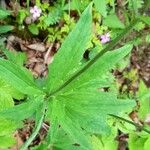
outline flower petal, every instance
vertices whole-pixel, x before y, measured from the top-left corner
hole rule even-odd
[[[30,10],[31,15],[32,14],[34,13],[34,9],[32,7]]]

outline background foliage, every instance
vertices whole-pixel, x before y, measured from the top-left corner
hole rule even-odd
[[[117,149],[118,145],[116,138],[122,134],[126,134],[128,143],[127,147],[131,150],[139,149],[140,150],[148,150],[150,142],[149,111],[149,89],[141,79],[136,93],[119,91],[119,84],[115,78],[114,74],[114,70],[119,70],[124,71],[124,76],[133,82],[137,80],[136,71],[125,72],[124,68],[129,64],[130,54],[133,48],[140,44],[143,39],[140,34],[144,29],[150,25],[150,18],[146,15],[145,6],[149,6],[150,1],[136,0],[138,1],[127,0],[120,3],[125,7],[116,6],[117,2],[114,0],[88,0],[82,1],[78,0],[74,0],[67,2],[58,0],[49,3],[47,2],[43,3],[38,0],[36,0],[35,5],[42,9],[42,15],[34,22],[30,16],[29,7],[31,5],[29,0],[26,6],[22,7],[14,14],[15,8],[10,11],[3,8],[0,9],[0,43],[3,56],[0,60],[0,148],[4,149],[12,147],[16,142],[14,134],[19,128],[23,128],[25,119],[34,121],[34,129],[32,129],[32,133],[20,148],[21,150],[25,150],[31,145],[30,149],[53,149],[72,150],[76,149],[87,150],[103,150]],[[20,52],[15,53],[7,49],[4,42],[6,41],[8,34],[13,32],[24,39],[36,37],[46,43],[59,43],[61,46],[54,56],[54,60],[48,67],[48,75],[39,79],[35,79],[31,72],[23,65],[26,60],[26,56]],[[31,146],[38,134],[42,126],[47,122],[50,124],[44,138],[37,145]],[[107,43],[101,43],[101,36],[110,33],[110,41]],[[133,30],[138,36],[131,40],[129,33]],[[136,119],[128,116],[135,111],[138,117]],[[118,8],[123,14],[121,17],[116,13]],[[146,35],[146,42],[149,43],[149,35]],[[88,53],[88,57],[84,57],[85,53]],[[127,33],[129,38],[124,38]]]

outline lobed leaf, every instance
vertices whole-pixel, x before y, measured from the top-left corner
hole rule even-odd
[[[54,59],[53,63],[50,65],[49,66],[49,73],[47,83],[47,90],[50,92],[55,89],[57,88],[65,81],[79,68],[81,59],[82,59],[85,49],[86,46],[89,41],[91,33],[92,27],[92,23],[91,4],[84,12],[76,26],[73,30],[65,40],[61,47],[55,56]]]
[[[117,114],[122,111],[124,112],[128,111],[135,105],[134,101],[128,100],[118,100],[116,95],[112,93],[102,92],[98,91],[98,87],[104,87],[110,85],[106,79],[106,73],[111,69],[132,50],[132,45],[126,45],[116,50],[107,52],[91,66],[81,74],[78,76],[76,76],[76,79],[72,81],[61,89],[61,90],[50,97],[49,107],[47,115],[52,122],[50,137],[50,143],[52,144],[56,136],[57,128],[59,124],[62,128],[72,140],[77,142],[79,144],[85,149],[91,149],[91,144],[88,138],[89,134],[100,134],[109,132],[109,128],[107,122],[108,114]],[[84,51],[89,38],[86,37],[86,32],[90,33],[89,31],[91,28],[91,19],[90,7],[88,7],[83,14],[77,25],[68,37],[56,55],[53,63],[49,68],[50,73],[49,74],[47,82],[47,91],[51,92],[56,89],[65,84],[65,82],[69,80],[72,75],[76,74],[81,67],[79,64],[83,56]],[[77,41],[80,34],[81,43]]]

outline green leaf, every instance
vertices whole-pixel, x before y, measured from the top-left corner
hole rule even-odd
[[[6,41],[6,38],[5,37],[1,38],[0,36],[0,46],[3,46],[5,41]]]
[[[14,27],[10,25],[0,25],[0,34],[9,32],[10,31],[14,29]]]
[[[87,88],[90,89],[92,88],[96,89],[102,87],[106,87],[105,85],[109,84],[106,81],[106,72],[107,72],[111,69],[127,55],[132,49],[132,45],[128,44],[118,49],[111,51],[110,51],[106,53],[98,60],[87,70],[75,80],[71,82],[68,86],[65,87],[63,91],[67,91],[71,89],[71,90],[76,89],[80,90],[81,88],[87,90]]]
[[[81,127],[74,123],[65,113],[66,113],[64,107],[63,108],[64,104],[60,102],[62,101],[58,101],[58,99],[53,99],[54,102],[53,103],[52,112],[50,116],[51,117],[51,121],[53,122],[50,130],[50,134],[48,138],[50,140],[48,140],[50,145],[55,145],[55,144],[58,134],[59,129],[59,125],[61,125],[61,128],[66,132],[72,143],[73,144],[78,143],[86,149],[86,148],[90,149],[91,146],[90,145],[88,138],[86,137],[81,129]],[[58,143],[56,145],[58,147],[59,140]]]
[[[6,136],[0,136],[0,148],[5,149],[12,146],[17,142],[15,141],[13,136],[8,135]]]
[[[16,122],[15,122],[11,120],[7,120],[4,116],[0,115],[0,148],[7,148],[13,145],[14,143],[15,145],[15,141],[13,136],[15,131],[17,127]],[[0,80],[0,111],[3,111],[7,109],[10,109],[14,106],[13,97],[17,97],[17,99],[20,95],[23,96],[19,93],[18,95],[18,91],[9,86],[8,84],[1,79]]]
[[[92,140],[93,150],[117,150],[117,147],[118,143],[115,139],[117,135],[117,129],[116,127],[114,131],[114,127],[113,125],[112,131],[110,135],[97,136],[97,138],[94,134],[91,138]]]
[[[70,138],[66,132],[61,128],[63,127],[57,127],[56,131],[55,132],[55,137],[52,142],[49,138],[51,136],[49,135],[51,132],[51,127],[48,133],[48,135],[45,142],[36,148],[32,150],[40,150],[47,149],[47,147],[52,148],[50,149],[61,150],[59,149],[64,150],[83,150],[83,147],[80,145],[74,142],[74,140]]]
[[[150,110],[150,91],[146,86],[143,81],[140,81],[138,93],[137,91],[137,95],[139,100],[140,106],[138,112],[140,119],[143,119],[143,122],[145,120],[147,115],[149,114]]]
[[[0,89],[0,110],[11,107],[15,104],[14,103],[11,95],[4,91]]]
[[[20,91],[21,92],[25,94],[32,95],[37,94],[42,92],[36,87],[36,86],[31,75],[29,73],[25,68],[17,66],[18,65],[11,63],[13,62],[7,61],[9,60],[0,59],[0,77],[8,83],[13,87]]]
[[[144,150],[149,150],[150,146],[150,135],[149,137],[144,144]]]
[[[2,48],[3,53],[5,54],[8,60],[20,66],[23,66],[26,60],[26,56],[25,53],[21,52],[17,52],[8,50],[9,49]]]
[[[97,11],[99,11],[102,16],[106,17],[107,13],[107,9],[106,0],[94,0],[94,3]]]
[[[129,138],[128,142],[129,148],[131,150],[144,150],[146,149],[142,149],[144,148],[144,144],[146,140],[146,138],[142,138],[139,136],[135,134],[129,134]]]
[[[106,124],[108,116],[108,114],[117,114],[121,112],[123,110],[124,112],[130,110],[135,106],[135,102],[131,100],[117,100],[117,96],[112,93],[103,92],[95,91],[87,91],[80,89],[80,91],[74,91],[66,93],[56,96],[56,98],[59,102],[61,100],[66,110],[66,115],[65,117],[69,116],[72,120],[74,122],[78,122],[82,128],[84,128],[87,132],[99,134],[104,133],[102,134],[107,133],[109,132],[109,128],[107,124]]]
[[[42,95],[35,98],[33,102],[33,100],[29,100],[23,104],[17,105],[8,109],[8,107],[6,110],[6,108],[0,111],[0,116],[1,116],[0,121],[0,141],[1,139],[1,137],[3,142],[3,139],[6,139],[7,143],[11,145],[6,145],[6,143],[5,142],[1,143],[1,141],[0,142],[0,146],[5,146],[7,147],[12,145],[13,137],[8,139],[10,139],[10,141],[8,143],[7,138],[14,134],[15,130],[22,127],[23,123],[22,121],[31,117],[33,120],[33,116],[35,118],[40,110],[42,105],[43,105],[43,97]],[[5,145],[3,145],[4,143]]]
[[[10,15],[10,11],[0,8],[0,19],[3,19]]]
[[[144,81],[140,80],[139,87],[137,94],[138,99],[141,99],[139,100],[144,99],[149,99],[150,95],[150,89],[145,85]]]
[[[35,116],[36,111],[39,109],[42,104],[42,102],[43,98],[40,96],[38,96],[38,97],[33,100],[35,101],[31,100],[30,100],[19,105],[17,105],[8,109],[3,109],[5,110],[0,111],[0,116],[6,118],[4,119],[9,119],[13,121],[18,122],[18,124],[23,120],[29,118],[29,117],[33,117],[34,114]]]
[[[79,68],[81,59],[82,59],[85,49],[85,48],[88,43],[89,42],[92,28],[92,23],[91,4],[84,12],[76,26],[73,30],[65,40],[61,47],[58,51],[56,55],[54,56],[54,60],[52,64],[50,65],[49,66],[49,72],[47,83],[47,89],[49,92],[57,88],[65,81]]]
[[[0,91],[1,95],[5,94],[3,95],[7,95],[8,98],[10,98],[10,100],[7,99],[7,101],[11,103],[12,105],[13,103],[13,102],[12,98],[14,98],[18,100],[25,98],[24,97],[24,95],[20,92],[11,86],[7,83],[5,82],[7,81],[5,81],[0,78]],[[0,99],[4,99],[6,98],[2,98]],[[10,102],[11,100],[12,102]],[[12,106],[11,104],[10,106]]]
[[[48,145],[53,147],[57,131],[59,125],[64,131],[70,137],[73,142],[77,142],[79,144],[85,149],[92,149],[91,146],[89,135],[94,134],[110,133],[110,131],[107,124],[107,120],[110,114],[118,114],[122,112],[126,112],[130,111],[135,106],[135,102],[131,100],[121,100],[117,99],[117,95],[115,94],[109,89],[110,92],[102,92],[100,88],[110,85],[106,80],[107,76],[107,72],[115,66],[115,64],[125,57],[132,50],[132,45],[126,45],[123,47],[116,50],[107,52],[100,58],[96,61],[86,70],[78,77],[76,74],[84,65],[80,65],[82,60],[85,49],[90,38],[91,28],[92,23],[91,14],[91,9],[89,5],[82,15],[80,20],[75,28],[68,37],[56,55],[53,62],[49,67],[49,74],[47,82],[47,89],[50,94],[48,105],[47,118],[49,118],[52,125],[50,131],[50,145]],[[65,84],[75,73],[76,76],[76,80],[72,80],[69,84]],[[58,87],[62,87],[61,91],[51,94],[54,90],[60,88]],[[80,36],[80,42],[78,40]]]
[[[23,98],[24,96],[24,95],[20,93],[20,92],[13,88],[3,80],[0,78],[0,110],[1,110],[15,106],[14,105],[13,98],[18,99],[18,100]]]
[[[39,30],[36,24],[30,24],[28,27],[29,30],[32,34],[37,35],[39,34]]]
[[[61,107],[58,105],[58,101],[51,99],[54,100],[49,103],[49,107],[47,115],[48,115],[48,120],[50,117],[51,123],[50,133],[48,139],[49,140],[52,145],[56,139],[57,129],[58,131],[58,126],[59,122],[58,117],[60,114],[58,107],[58,106]]]
[[[18,23],[21,25],[22,23],[23,25],[23,22],[25,18],[25,17],[29,15],[29,13],[27,9],[19,9],[18,12],[17,18],[16,18]]]
[[[68,135],[73,141],[71,142],[80,144],[83,148],[84,149],[91,149],[90,141],[87,134],[85,137],[85,133],[83,131],[83,130],[91,134],[100,134],[104,133],[109,132],[109,128],[107,124],[106,123],[108,116],[108,114],[117,114],[121,112],[122,110],[127,111],[133,107],[135,105],[134,101],[128,100],[117,100],[117,98],[115,95],[111,93],[101,92],[96,91],[95,94],[92,90],[91,94],[88,90],[88,92],[82,91],[71,91],[73,92],[66,93],[59,95],[55,96],[50,103],[53,105],[48,107],[54,111],[49,115],[51,122],[50,134],[49,137],[50,145],[56,145],[60,142],[55,143],[60,125],[62,128]]]
[[[91,149],[92,145],[91,145],[89,140],[87,136],[86,138],[86,136],[82,130],[77,124],[77,121],[75,125],[74,121],[69,118],[70,117],[65,116],[65,117],[61,119],[60,124],[61,122],[62,127],[67,134],[68,132],[68,134],[71,138],[72,139],[78,143],[83,147],[83,150],[86,149],[84,150],[88,149]]]
[[[46,25],[47,26],[56,24],[60,19],[63,12],[61,7],[59,8],[57,8],[49,12],[48,16],[44,19],[44,22]]]
[[[141,20],[149,26],[150,26],[150,17],[148,16],[143,16],[139,18],[141,19]]]
[[[135,18],[136,16],[135,15],[138,15],[139,13],[138,9],[139,10],[140,7],[141,9],[144,3],[144,1],[142,0],[135,0],[137,1],[133,0],[130,0],[129,3],[128,9],[129,8],[131,12],[129,12],[134,14],[134,15]]]
[[[48,145],[41,143],[43,144],[37,145],[31,148],[31,150],[43,150],[47,149]]]
[[[70,9],[73,9],[74,8],[74,10],[77,10],[79,14],[81,14],[80,10],[81,10],[81,5],[83,5],[79,0],[74,0],[70,3],[70,5],[72,8],[70,8]],[[69,8],[69,6],[68,7]],[[69,10],[69,9],[68,10]]]
[[[16,128],[16,123],[10,120],[7,120],[1,117],[0,120],[0,136],[5,136],[6,135],[13,134],[15,132]]]
[[[49,105],[50,112],[49,112],[48,116],[52,122],[51,139],[55,136],[56,124],[61,126],[71,139],[78,143],[86,149],[91,149],[91,145],[89,141],[88,134],[96,134],[109,133],[109,128],[107,124],[107,119],[109,114],[117,114],[121,112],[121,111],[125,112],[131,110],[134,105],[135,107],[135,102],[130,100],[118,100],[116,95],[112,93],[102,92],[98,91],[98,87],[104,87],[109,84],[106,80],[106,73],[115,66],[115,64],[125,57],[132,49],[132,45],[125,45],[125,46],[116,50],[107,52],[89,68],[83,73],[70,83],[58,93],[52,96],[50,100],[56,102],[50,102]],[[89,38],[85,40],[85,36],[90,29],[92,21],[88,19],[92,16],[87,8],[83,14],[76,27],[71,33],[56,55],[53,63],[49,68],[50,72],[48,80],[48,90],[50,87],[50,91],[58,87],[64,83],[80,68],[79,64],[83,56],[84,49]],[[85,42],[77,42],[79,36]],[[82,33],[78,33],[80,28],[82,29]],[[86,26],[86,28],[83,27]]]
[[[114,29],[116,28],[123,29],[126,27],[124,25],[115,14],[112,14],[108,16],[104,19],[103,24],[111,28],[115,28]]]

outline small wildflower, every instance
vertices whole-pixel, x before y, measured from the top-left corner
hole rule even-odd
[[[35,6],[30,9],[30,13],[32,14],[33,20],[37,20],[37,18],[39,18],[42,12],[42,11],[39,7]]]
[[[100,40],[101,38],[101,43],[104,44],[110,41],[110,35],[111,34],[107,33],[103,35],[101,35]]]

